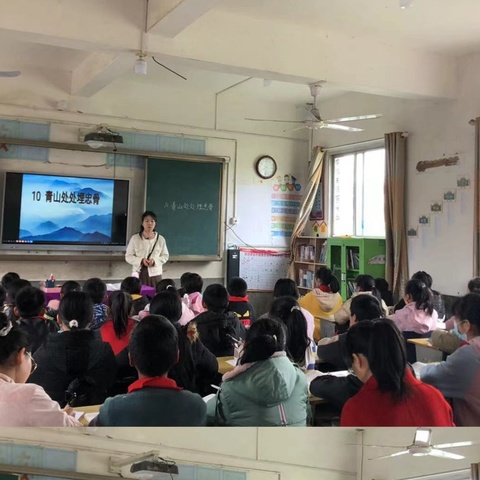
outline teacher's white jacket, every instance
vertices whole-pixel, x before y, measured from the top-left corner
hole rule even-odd
[[[131,238],[127,247],[125,258],[128,263],[132,266],[132,273],[138,273],[141,269],[141,262],[143,258],[146,258],[152,249],[157,237],[149,240],[144,238],[139,234],[135,234]],[[167,248],[165,239],[157,233],[158,239],[150,258],[155,261],[155,265],[152,267],[148,267],[149,276],[151,277],[163,274],[163,264],[167,262],[169,257],[169,253]]]

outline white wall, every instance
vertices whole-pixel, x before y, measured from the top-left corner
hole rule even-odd
[[[419,216],[430,213],[430,202],[441,199],[445,190],[456,186],[457,176],[467,174],[473,181],[474,165],[474,130],[467,121],[480,115],[480,94],[478,88],[478,77],[480,73],[480,55],[472,55],[459,60],[459,84],[458,99],[446,101],[406,100],[370,95],[350,94],[323,103],[322,113],[324,118],[373,113],[383,113],[384,118],[362,123],[365,132],[346,134],[324,130],[315,135],[315,142],[326,148],[380,138],[387,132],[408,131],[407,201],[405,205],[408,226],[417,226]],[[408,240],[410,274],[418,270],[424,270],[430,273],[434,280],[434,287],[445,294],[458,295],[466,293],[466,284],[473,274],[473,184],[470,189],[460,192],[456,204],[444,205],[445,212],[432,220],[432,226],[419,228],[419,238]],[[459,166],[439,167],[420,174],[415,167],[419,161],[449,157],[458,153],[460,160]]]
[[[60,112],[55,109],[56,103],[65,96],[58,86],[40,77],[25,77],[16,82],[6,83],[0,95],[0,117],[18,119],[47,121],[51,123],[51,141],[77,143],[79,129],[91,128],[101,123],[123,130],[134,129],[147,132],[202,138],[206,140],[206,155],[230,156],[226,220],[235,214],[235,186],[239,183],[259,183],[260,179],[254,174],[254,164],[257,157],[263,154],[272,155],[277,161],[280,170],[289,172],[303,181],[309,143],[303,138],[284,138],[272,135],[272,130],[251,129],[251,133],[243,133],[244,114],[233,116],[226,101],[215,108],[215,93],[203,90],[167,85],[161,86],[123,81],[114,82],[92,98],[67,98],[67,111]],[[132,195],[130,208],[132,233],[136,228],[143,208],[144,184],[144,171],[140,169],[96,167],[91,166],[106,163],[104,154],[50,150],[49,163],[20,160],[0,160],[0,171],[26,171],[40,173],[78,174],[131,180]],[[93,276],[99,276],[107,280],[122,279],[130,273],[129,266],[121,259],[94,261],[50,261],[42,257],[38,260],[32,255],[24,255],[20,258],[3,256],[0,261],[0,274],[13,270],[32,280],[40,280],[53,273],[59,281],[72,278],[83,280]],[[178,279],[184,271],[197,271],[205,278],[218,279],[224,276],[224,262],[168,263],[164,274]],[[263,103],[257,99],[242,98],[242,108],[254,116],[285,114],[287,108],[295,117],[298,113],[293,105]],[[229,232],[225,242],[239,244],[238,240]],[[225,130],[214,129],[216,111],[218,127]],[[248,222],[247,218],[240,218],[239,222]],[[252,215],[256,210],[252,204]]]

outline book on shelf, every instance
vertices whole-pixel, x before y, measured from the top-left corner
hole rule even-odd
[[[326,264],[327,262],[327,242],[324,242],[321,247],[319,259],[319,263],[322,264]]]
[[[298,251],[299,261],[304,262],[315,262],[315,246],[311,245],[300,245],[298,249]]]
[[[358,270],[360,265],[360,260],[359,256],[360,256],[359,252],[353,250],[355,249],[347,249],[347,268],[349,269],[353,269]]]
[[[310,270],[299,269],[298,272],[298,284],[300,287],[313,289],[314,283],[314,272]]]
[[[356,287],[355,282],[353,281],[347,281],[347,285],[348,295],[349,297],[353,295],[355,293]]]

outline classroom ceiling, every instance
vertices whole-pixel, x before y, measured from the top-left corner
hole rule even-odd
[[[147,0],[46,0],[41,4],[32,0],[4,1],[0,22],[0,71],[22,70],[21,79],[0,79],[3,95],[8,101],[25,98],[30,77],[35,84],[50,87],[48,99],[52,105],[68,96],[95,99],[95,95],[112,82],[141,90],[142,85],[157,85],[216,94],[230,88],[229,95],[235,92],[238,102],[246,98],[272,103],[299,105],[312,101],[307,84],[327,80],[319,101],[352,92],[376,94],[401,98],[452,99],[457,97],[459,88],[457,56],[480,51],[480,32],[477,26],[480,15],[480,1],[473,0],[414,0],[411,8],[402,11],[397,0],[149,0],[146,14]],[[132,74],[137,52],[144,50],[148,58],[148,75],[144,77]],[[151,56],[186,77],[185,81],[155,64]]]
[[[463,55],[478,51],[480,47],[480,34],[478,26],[480,15],[480,2],[476,0],[413,0],[413,6],[404,10],[399,8],[399,0],[270,0],[225,0],[215,8],[232,13],[299,25],[307,29],[343,32],[355,37],[361,37],[396,43],[408,44],[416,48],[434,51],[442,54]]]

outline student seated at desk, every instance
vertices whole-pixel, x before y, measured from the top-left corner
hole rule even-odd
[[[65,411],[60,409],[59,404],[49,397],[42,387],[32,384],[25,384],[26,380],[35,369],[36,365],[33,360],[29,348],[30,342],[26,333],[7,319],[6,314],[0,313],[0,426],[5,427],[40,426],[49,427],[82,426],[76,420]]]
[[[422,281],[413,279],[408,281],[406,285],[404,299],[406,306],[388,317],[393,320],[399,330],[403,332],[414,332],[418,334],[425,334],[436,329],[438,319],[438,315],[433,306],[433,299],[431,290]]]
[[[140,279],[136,277],[131,276],[125,278],[121,283],[120,290],[130,295],[132,299],[132,315],[138,315],[140,311],[144,309],[149,302],[149,298],[142,296],[141,292],[142,286]]]
[[[238,277],[234,277],[229,280],[227,288],[229,295],[229,299],[228,310],[236,313],[243,325],[247,328],[251,325],[252,322],[256,320],[256,315],[254,307],[249,301],[247,293],[248,289],[247,282],[242,278]]]
[[[67,293],[71,291],[82,291],[81,287],[79,283],[75,281],[67,281],[62,284],[60,291],[60,299],[51,299],[47,305],[47,310],[49,318],[55,321],[61,298]]]
[[[108,308],[103,302],[106,300],[107,290],[106,284],[99,278],[94,277],[89,279],[84,283],[82,291],[87,294],[93,303],[94,312],[94,316],[89,327],[92,331],[99,328],[107,321],[109,315]]]
[[[15,279],[9,283],[9,285],[6,291],[6,298],[5,302],[3,306],[3,311],[7,316],[7,318],[13,322],[17,322],[19,316],[15,314],[16,297],[19,291],[23,288],[32,286],[28,280],[24,279]]]
[[[419,271],[412,275],[411,280],[417,280],[425,284],[431,292],[433,308],[437,313],[439,319],[443,320],[445,316],[445,307],[443,299],[440,293],[432,289],[433,282],[432,278],[428,273],[423,271]],[[404,297],[395,306],[394,311],[396,312],[399,310],[404,308],[406,304]]]
[[[255,321],[248,331],[240,361],[233,371],[224,374],[220,391],[207,402],[208,425],[245,426],[306,426],[309,409],[308,389],[306,375],[288,359],[285,351],[286,345],[286,331],[284,326],[276,320],[266,318]]]
[[[480,294],[469,294],[464,297],[460,306],[460,318],[457,323],[457,328],[460,333],[467,336],[468,345],[462,346],[453,353],[447,357],[446,361],[433,365],[425,365],[420,370],[420,378],[425,382],[439,389],[446,398],[452,399],[455,423],[459,426],[480,426]]]
[[[340,422],[341,426],[454,426],[451,407],[438,390],[416,379],[407,366],[405,344],[401,334],[393,322],[387,319],[359,322],[348,330],[346,341],[346,353],[354,372],[363,385],[357,394],[347,401],[342,411]]]
[[[314,369],[315,365],[314,354],[314,348],[315,346],[308,336],[307,331],[307,322],[295,298],[291,297],[279,297],[273,301],[269,314],[269,318],[273,318],[283,323],[286,329],[287,338],[286,343],[286,348],[287,354],[291,360],[303,369]]]
[[[318,342],[321,338],[320,319],[325,318],[333,318],[333,315],[342,307],[342,299],[339,293],[340,287],[339,282],[330,269],[326,267],[320,267],[315,274],[315,288],[299,300],[299,306],[309,311],[315,317],[315,327],[313,337],[314,341]]]
[[[107,389],[114,383],[116,370],[115,356],[109,344],[103,342],[99,332],[89,330],[88,326],[93,319],[93,304],[90,298],[83,292],[70,292],[61,299],[57,321],[61,332],[51,334],[33,356],[39,368],[29,377],[29,383],[35,383],[42,386],[50,397],[62,406],[68,404],[72,406],[95,405],[103,402],[107,395]]]
[[[460,321],[460,313],[461,299],[457,299],[452,305],[452,316],[445,324],[445,328],[448,330],[442,330],[438,329],[433,331],[430,338],[432,345],[447,354],[451,354],[463,345],[468,345],[466,334],[461,334],[458,329],[458,324]]]
[[[204,346],[199,337],[195,321],[184,326],[180,325],[182,310],[182,303],[177,293],[169,289],[156,295],[150,304],[151,314],[163,316],[169,320],[177,330],[178,336],[179,357],[177,362],[169,371],[168,377],[176,381],[178,386],[204,396],[212,392],[211,384],[218,384],[220,377],[217,358]]]
[[[201,276],[197,273],[189,272],[184,278],[182,286],[184,287],[186,296],[185,300],[188,308],[193,312],[195,316],[205,311],[205,307],[203,303],[202,291],[203,287],[203,280]]]
[[[339,325],[347,325],[350,318],[350,306],[353,299],[354,298],[360,295],[368,295],[376,297],[380,304],[384,313],[384,316],[388,315],[388,307],[382,299],[380,294],[375,287],[375,281],[373,277],[369,275],[358,275],[355,281],[356,288],[354,293],[351,296],[334,315],[335,322]]]
[[[31,345],[31,351],[33,355],[45,341],[47,337],[50,333],[54,333],[58,331],[58,325],[53,321],[47,320],[43,317],[45,310],[45,295],[40,289],[29,286],[21,289],[16,296],[14,309],[15,314],[18,318],[17,322],[20,328],[25,331],[29,337]]]
[[[292,279],[286,278],[282,278],[277,280],[275,284],[273,294],[274,300],[280,297],[287,296],[292,297],[299,301],[300,295],[298,288],[296,284]],[[310,339],[313,340],[314,336],[315,325],[314,316],[307,310],[301,306],[300,307],[302,312],[306,320],[307,324],[307,334]],[[265,314],[265,317],[268,317],[268,314]]]
[[[235,313],[226,311],[228,304],[228,293],[224,286],[219,284],[212,284],[207,287],[203,296],[203,304],[206,311],[195,318],[202,343],[217,357],[230,356],[234,355],[234,344],[235,340],[241,340],[245,339],[246,329]]]
[[[348,375],[344,378],[326,374],[313,379],[310,384],[310,392],[315,396],[323,399],[334,407],[339,415],[347,400],[348,400],[360,390],[362,383],[355,375]],[[334,367],[337,370],[347,370],[345,345],[347,332],[328,339],[322,339],[317,348],[317,355],[319,359]],[[350,310],[351,314],[350,319],[350,327],[361,321],[378,319],[383,317],[384,313],[378,300],[373,295],[361,295],[352,299]]]
[[[131,334],[137,323],[131,317],[133,310],[133,301],[131,296],[127,293],[123,291],[114,291],[108,299],[110,317],[100,328],[100,333],[102,340],[110,345],[115,356],[117,367],[115,393],[119,393],[126,392],[127,385],[136,379],[136,371],[130,365],[128,357],[128,346]]]
[[[131,364],[137,369],[139,378],[136,382],[130,385],[127,394],[108,398],[100,408],[99,414],[89,425],[104,426],[203,426],[206,422],[206,404],[199,395],[185,390],[177,386],[176,382],[168,377],[168,373],[178,360],[178,335],[177,330],[170,321],[161,316],[151,315],[144,318],[133,331],[129,347],[129,353]]]

